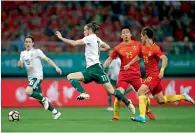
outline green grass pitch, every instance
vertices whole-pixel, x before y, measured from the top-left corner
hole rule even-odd
[[[122,108],[120,114],[120,120],[115,122],[111,121],[112,115],[113,117],[113,112],[109,112],[104,109],[106,108],[88,108],[90,107],[82,108],[57,108],[62,114],[59,120],[53,120],[50,112],[45,110],[41,108],[20,108],[16,109],[14,108],[10,109],[6,108],[2,108],[1,119],[2,123],[1,127],[2,132],[160,132],[167,132],[165,131],[174,132],[195,132],[195,106],[176,106],[168,107],[162,106],[164,107],[152,107],[152,111],[154,112],[157,117],[157,120],[149,120],[144,124],[134,122],[130,120],[130,114],[126,108]],[[20,112],[21,118],[20,122],[8,122],[8,112],[12,110],[16,110]]]

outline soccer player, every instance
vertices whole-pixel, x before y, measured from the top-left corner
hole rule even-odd
[[[140,115],[130,118],[134,121],[137,121],[142,123],[146,122],[145,118],[146,106],[146,93],[151,92],[154,97],[155,100],[160,104],[168,103],[169,102],[173,102],[181,100],[185,100],[195,104],[194,100],[186,93],[184,93],[181,95],[177,95],[169,94],[165,96],[163,96],[161,83],[161,79],[162,79],[164,75],[164,71],[167,65],[167,61],[168,61],[167,57],[161,52],[160,47],[156,44],[154,43],[153,39],[154,33],[152,29],[148,27],[146,27],[142,29],[141,36],[141,40],[143,44],[140,51],[139,56],[137,56],[125,66],[125,70],[127,70],[132,67],[132,65],[140,59],[140,57],[143,57],[146,71],[146,77],[147,77],[145,81],[138,90],[139,102],[139,107]],[[160,58],[162,61],[162,65],[160,71],[160,73],[158,69],[158,63]]]
[[[42,94],[41,83],[43,79],[43,72],[42,67],[41,60],[44,60],[56,69],[56,70],[61,76],[62,72],[61,69],[49,58],[39,49],[37,49],[33,48],[34,43],[34,39],[31,35],[25,37],[24,43],[26,50],[22,51],[20,55],[20,59],[18,62],[18,66],[19,68],[23,68],[23,64],[24,65],[27,71],[27,72],[29,83],[25,91],[26,94],[30,97],[32,97],[36,99],[43,106],[45,110],[48,110],[52,112],[53,119],[58,119],[62,113],[58,112],[54,107],[53,108],[49,102],[47,97],[43,97]]]
[[[85,49],[86,69],[82,72],[77,72],[68,74],[67,78],[71,84],[80,94],[77,98],[79,100],[89,99],[90,98],[89,94],[87,94],[81,85],[79,81],[81,81],[85,83],[89,83],[93,81],[94,81],[99,84],[103,84],[104,88],[111,94],[115,96],[119,99],[123,101],[130,111],[134,112],[135,109],[130,100],[126,99],[123,94],[119,91],[114,89],[110,82],[110,81],[102,66],[99,59],[100,57],[100,51],[106,51],[110,48],[109,45],[104,42],[99,38],[95,35],[96,31],[98,31],[99,27],[95,22],[93,22],[84,26],[84,38],[79,40],[72,40],[62,37],[61,33],[59,31],[55,32],[56,36],[61,40],[73,46],[84,45]]]
[[[108,75],[110,79],[110,81],[113,87],[115,87],[117,82],[118,77],[120,70],[121,61],[119,57],[117,55],[116,59],[113,59],[113,61],[111,63],[108,67]],[[106,109],[109,111],[114,111],[114,109],[112,105],[112,95],[108,93],[108,99],[109,107]],[[125,95],[127,94],[133,90],[134,90],[134,89],[130,87],[130,88],[127,89],[124,94]],[[108,51],[109,57],[113,51],[114,50],[109,50],[109,53]]]
[[[121,38],[124,40],[120,44],[115,47],[112,53],[109,58],[105,61],[104,65],[104,69],[105,68],[110,65],[113,60],[114,60],[118,55],[121,61],[120,72],[118,76],[118,79],[116,87],[123,95],[125,91],[128,87],[130,83],[134,88],[137,91],[142,84],[142,81],[140,71],[140,67],[138,62],[137,62],[131,66],[131,68],[127,71],[124,70],[124,66],[128,64],[134,57],[136,57],[140,50],[141,45],[139,42],[132,40],[131,41],[131,36],[132,36],[129,28],[125,26],[125,27],[122,28],[121,33]],[[119,119],[120,101],[120,100],[116,98],[114,104],[114,118],[111,120],[117,120]],[[154,115],[151,113],[149,109],[146,112],[148,115],[150,119],[155,119]],[[150,99],[148,97],[148,104],[150,103]]]

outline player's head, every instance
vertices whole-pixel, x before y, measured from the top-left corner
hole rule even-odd
[[[124,39],[122,40],[126,42],[132,39],[131,38],[132,35],[130,30],[129,27],[125,26],[123,28],[122,26],[121,33],[121,38]]]
[[[26,50],[29,50],[33,47],[34,43],[34,37],[30,35],[29,35],[25,37],[24,42]]]
[[[144,45],[146,43],[148,39],[153,39],[154,33],[154,32],[151,28],[147,27],[145,27],[142,29],[141,36],[141,40]]]
[[[84,26],[84,36],[88,36],[88,35],[96,33],[99,29],[99,26],[95,23],[97,22],[91,22],[93,23],[89,23]]]

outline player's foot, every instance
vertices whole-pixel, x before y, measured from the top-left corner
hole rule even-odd
[[[144,123],[146,122],[144,117],[143,119],[142,117],[138,115],[139,116],[133,117],[131,117],[131,120],[134,121]]]
[[[110,111],[114,111],[114,108],[113,107],[109,107],[105,110]]]
[[[152,112],[151,111],[147,111],[149,112],[146,112],[146,114],[149,118],[151,120],[155,120],[156,118]]]
[[[129,104],[128,106],[127,106],[134,116],[135,112],[135,108],[134,105],[133,105],[131,100],[129,99],[128,99],[130,103]]]
[[[62,113],[58,112],[52,115],[53,117],[53,119],[57,119],[62,115],[60,114]]]
[[[182,95],[186,98],[184,99],[192,103],[193,104],[195,104],[195,101],[193,99],[188,93],[184,92]]]
[[[90,97],[90,95],[86,93],[81,93],[77,98],[77,100],[83,100],[91,98]]]
[[[118,121],[120,119],[116,118],[112,118],[112,121]]]
[[[47,97],[44,97],[44,100],[42,102],[45,110],[48,110],[49,106],[49,101]]]

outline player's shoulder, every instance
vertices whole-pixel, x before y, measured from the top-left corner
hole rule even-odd
[[[160,46],[155,43],[152,45],[155,50],[159,50],[160,48]]]
[[[118,49],[123,46],[123,43],[122,42],[120,43],[116,46],[115,45],[115,49]]]

